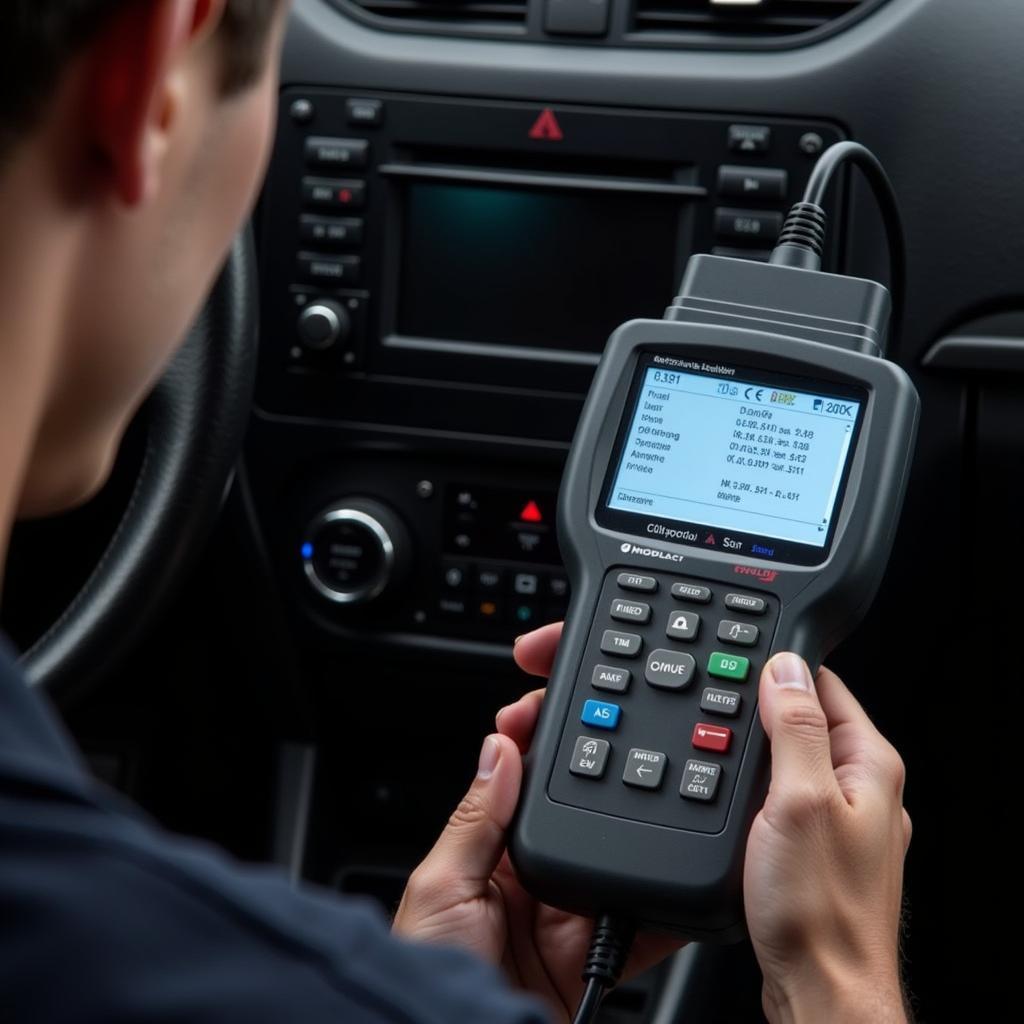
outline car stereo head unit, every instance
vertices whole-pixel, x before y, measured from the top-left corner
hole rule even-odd
[[[487,388],[584,394],[610,332],[627,318],[662,316],[691,252],[765,259],[781,227],[784,211],[803,188],[818,150],[841,136],[830,124],[637,110],[401,96],[351,96],[342,91],[287,89],[260,225],[264,281],[264,328],[259,403],[266,409],[338,418],[351,412],[339,384],[348,376],[472,384]],[[835,230],[828,259],[834,258],[840,232]]]

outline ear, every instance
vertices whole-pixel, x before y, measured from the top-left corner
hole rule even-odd
[[[108,172],[112,189],[123,204],[134,207],[146,203],[158,190],[162,165],[181,105],[180,77],[191,50],[210,35],[220,23],[226,0],[138,0],[120,7],[90,49],[93,56],[87,77],[86,116],[92,142]]]

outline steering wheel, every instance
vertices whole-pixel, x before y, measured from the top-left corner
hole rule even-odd
[[[88,580],[56,622],[26,652],[21,663],[30,683],[57,699],[79,693],[142,638],[192,566],[214,524],[230,484],[250,411],[257,356],[257,301],[255,252],[251,228],[247,226],[234,242],[225,265],[185,343],[143,407],[147,433],[143,461],[129,502],[110,542]]]

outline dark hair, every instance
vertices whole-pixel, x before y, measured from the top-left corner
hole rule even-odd
[[[21,136],[31,128],[47,102],[64,68],[88,43],[115,12],[131,3],[143,3],[149,0],[0,0],[0,66],[3,70],[3,84],[0,88],[0,157]],[[253,82],[262,69],[266,54],[268,31],[281,0],[227,0],[221,27],[225,56],[223,86],[226,94],[240,91]]]

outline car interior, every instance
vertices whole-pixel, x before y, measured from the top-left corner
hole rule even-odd
[[[1012,973],[993,970],[983,941],[1011,900],[1003,858],[1020,672],[1010,657],[1024,492],[1024,268],[1022,6],[1017,0],[295,0],[286,41],[274,153],[259,204],[182,351],[131,428],[109,486],[86,507],[56,519],[17,526],[4,587],[3,628],[16,640],[32,682],[53,699],[95,771],[169,829],[218,844],[245,861],[277,863],[294,878],[395,909],[405,882],[461,797],[498,708],[541,684],[512,663],[514,637],[565,616],[572,596],[554,518],[562,472],[587,390],[608,336],[628,319],[661,319],[696,252],[765,262],[820,153],[842,139],[870,146],[893,182],[907,245],[902,313],[887,354],[911,376],[922,401],[916,454],[893,552],[877,599],[855,632],[827,657],[905,759],[913,836],[906,867],[903,949],[905,981],[918,1020],[947,1019],[957,992],[971,990],[975,1008],[1012,997]],[[598,1018],[608,1024],[762,1021],[760,977],[749,941],[695,944],[609,994]],[[830,192],[824,269],[890,283],[886,223],[862,178],[847,169]]]

